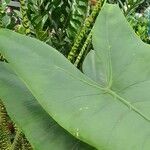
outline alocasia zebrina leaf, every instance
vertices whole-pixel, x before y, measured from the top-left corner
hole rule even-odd
[[[0,48],[2,52],[8,60],[11,67],[27,86],[28,88],[36,98],[41,105],[49,114],[56,121],[64,128],[76,137],[86,142],[100,150],[148,150],[150,146],[150,64],[150,46],[143,43],[134,33],[119,9],[117,5],[110,5],[106,4],[99,15],[95,25],[94,42],[95,54],[93,54],[94,67],[96,66],[96,70],[89,66],[94,73],[99,77],[95,79],[95,75],[89,74],[89,68],[84,67],[85,75],[76,69],[68,60],[55,50],[45,44],[33,39],[5,30],[0,30]],[[89,55],[85,64],[90,64],[91,57]]]
[[[95,149],[82,142],[76,139],[66,131],[62,128],[44,111],[40,105],[25,86],[18,78],[8,66],[7,64],[1,63],[0,64],[0,98],[2,98],[4,104],[7,109],[8,113],[13,121],[17,124],[26,136],[30,142],[33,148],[33,150],[50,150],[48,149],[57,150],[93,150]]]

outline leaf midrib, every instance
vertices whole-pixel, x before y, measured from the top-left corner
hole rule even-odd
[[[112,96],[116,98],[125,105],[131,110],[132,110],[137,114],[143,118],[147,121],[150,122],[150,117],[147,116],[137,108],[133,105],[127,100],[122,97],[114,91],[110,88],[112,87],[108,87],[104,88],[102,87],[93,80],[94,79],[89,78],[94,84],[89,83],[85,80],[82,80],[76,77],[71,73],[60,67],[56,66],[59,70],[60,68],[63,72],[67,72],[66,73],[74,78],[79,80],[84,83],[94,87],[103,91],[107,94],[107,93],[112,95]]]
[[[116,92],[111,89],[112,83],[113,85],[112,81],[113,83],[112,76],[113,76],[112,74],[113,70],[112,72],[112,67],[111,54],[110,56],[111,50],[109,35],[111,34],[109,34],[109,30],[110,28],[108,23],[109,19],[109,14],[105,14],[105,31],[107,38],[106,37],[106,42],[108,45],[108,61],[107,59],[109,66],[109,80],[108,85],[107,87],[102,89],[103,90],[107,91],[105,92],[109,94],[110,94],[114,97],[116,98],[125,105],[131,110],[132,110],[147,121],[150,122],[150,117],[147,116],[137,108],[133,105],[127,100],[122,97],[116,93]]]
[[[112,87],[107,87],[105,88],[104,86],[104,88],[98,84],[92,79],[87,76],[86,75],[87,79],[88,79],[92,82],[94,83],[89,83],[88,81],[81,79],[75,76],[70,72],[69,72],[63,68],[60,67],[56,65],[53,65],[58,69],[59,69],[64,72],[66,73],[73,78],[78,80],[86,84],[102,91],[107,94],[109,94],[116,98],[125,105],[131,110],[132,110],[137,114],[143,118],[147,121],[150,122],[150,118],[144,114],[133,105],[130,102],[119,95],[114,91],[110,88]],[[25,80],[21,77],[20,77],[27,87],[30,89],[31,93],[33,93],[33,95],[35,95],[38,99],[38,95],[33,92],[32,88],[29,86],[28,85]],[[17,73],[16,69],[15,72]]]
[[[110,89],[107,89],[107,92],[112,95],[112,96],[116,98],[125,105],[131,110],[132,110],[140,116],[150,123],[150,117],[147,116],[137,108],[133,105],[127,100],[122,97],[119,95],[114,91]]]

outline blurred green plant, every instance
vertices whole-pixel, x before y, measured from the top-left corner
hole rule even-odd
[[[149,28],[148,27],[149,23],[148,19],[142,14],[136,13],[135,14],[131,16],[131,14],[128,18],[128,20],[131,25],[135,31],[138,36],[140,36],[141,39],[145,42],[150,44],[150,41],[148,33]]]
[[[144,13],[146,18],[148,19],[148,35],[150,39],[150,5],[145,11]]]
[[[146,9],[150,6],[150,1],[148,0],[108,0],[109,3],[118,3],[118,4],[123,11],[126,17],[133,28],[138,36],[140,36],[140,37],[144,42],[149,43],[150,43],[149,34],[148,35],[149,31],[150,22],[148,18],[148,17],[145,16],[144,13]]]
[[[1,27],[10,29],[14,30],[14,28],[18,23],[19,25],[19,17],[17,11],[18,10],[14,11],[13,8],[8,6],[8,5],[10,2],[10,0],[1,0],[0,3],[1,3],[0,6],[0,25]]]
[[[31,36],[39,39],[54,47],[65,55],[66,55],[66,57],[69,52],[74,41],[75,37],[80,30],[84,23],[85,18],[89,15],[89,1],[87,0],[54,0],[50,1],[46,0],[30,0],[28,1],[20,0],[21,5],[20,12],[16,8],[12,7],[7,7],[11,0],[2,0],[2,4],[0,8],[0,19],[1,27],[11,29],[23,34],[29,34],[25,32],[31,32]]]
[[[51,2],[47,0],[29,0],[27,6],[28,6],[28,10],[27,11],[28,17],[31,23],[33,36],[45,42],[54,47],[65,55],[67,55],[71,47],[73,42],[76,35],[80,30],[83,24],[87,14],[88,8],[88,0],[84,1],[85,0],[52,0]]]

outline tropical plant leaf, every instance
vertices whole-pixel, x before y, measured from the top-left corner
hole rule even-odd
[[[27,86],[32,93],[45,110],[63,127],[72,134],[78,138],[86,142],[100,150],[134,150],[148,150],[150,146],[150,91],[149,93],[150,87],[150,47],[142,42],[134,33],[119,9],[117,5],[110,5],[106,4],[99,15],[95,25],[94,44],[96,55],[99,59],[99,68],[104,78],[98,82],[95,82],[98,80],[91,79],[86,75],[83,74],[78,70],[63,56],[55,50],[48,46],[34,39],[27,37],[5,30],[0,30],[0,49],[9,62],[11,67]],[[8,44],[4,44],[6,40]]]
[[[3,63],[0,63],[0,86],[1,88],[0,93],[0,97],[2,98],[5,105],[9,114],[13,120],[23,131],[31,143],[34,149],[35,150],[50,150],[48,149],[57,150],[79,150],[77,149],[86,150],[93,150],[95,149],[91,147],[76,139],[66,131],[62,128],[46,113],[28,90],[8,66]]]

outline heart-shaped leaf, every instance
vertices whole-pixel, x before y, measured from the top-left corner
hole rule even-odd
[[[94,39],[95,54],[98,59],[99,63],[97,66],[100,78],[96,80],[90,75],[85,75],[80,72],[64,57],[55,50],[37,40],[4,30],[0,30],[0,48],[3,53],[10,63],[9,64],[16,73],[23,81],[42,106],[59,124],[76,137],[86,142],[100,150],[148,150],[150,146],[150,74],[150,47],[142,42],[134,33],[119,9],[117,5],[110,5],[106,4],[102,10],[96,21]],[[8,44],[4,44],[6,40]]]
[[[23,131],[32,145],[34,149],[35,150],[50,150],[48,149],[57,150],[89,150],[93,150],[95,149],[91,147],[76,139],[62,128],[45,112],[32,95],[28,90],[12,71],[8,66],[3,63],[0,63],[0,90],[0,96],[2,99],[6,107],[8,112],[11,117]]]

